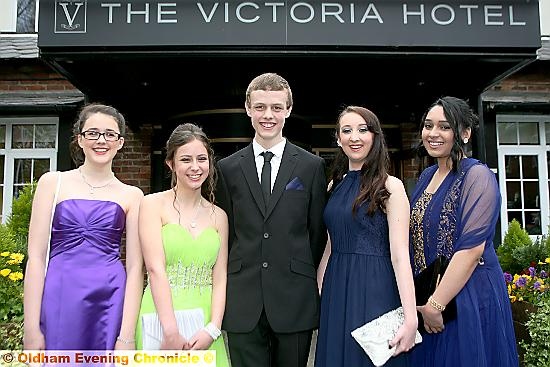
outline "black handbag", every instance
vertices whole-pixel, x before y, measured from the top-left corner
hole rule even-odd
[[[417,305],[422,306],[428,302],[428,298],[433,294],[448,266],[450,260],[444,256],[441,255],[425,269],[417,275],[414,279],[416,301]],[[446,306],[444,311],[442,313],[444,324],[451,320],[456,319],[457,312],[455,299],[452,299]],[[425,332],[423,319],[421,313],[418,311],[418,331]]]

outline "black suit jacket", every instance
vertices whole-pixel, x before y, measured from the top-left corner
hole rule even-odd
[[[269,202],[266,209],[257,173],[252,144],[217,163],[219,176],[216,200],[229,216],[229,250],[227,296],[223,328],[230,332],[249,332],[255,327],[264,308],[271,327],[275,332],[288,333],[313,329],[318,326],[319,312],[319,298],[316,277],[316,269],[321,259],[327,238],[323,215],[326,198],[326,181],[324,160],[294,145],[287,141]]]

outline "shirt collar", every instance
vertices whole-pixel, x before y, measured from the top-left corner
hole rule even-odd
[[[280,158],[282,157],[285,148],[286,142],[286,138],[283,138],[281,142],[278,143],[269,149],[268,150],[273,153],[275,157]],[[253,148],[254,156],[257,157],[266,150],[266,149],[261,146],[254,138],[252,144]]]

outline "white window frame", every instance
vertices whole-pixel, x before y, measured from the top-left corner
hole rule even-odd
[[[550,116],[546,115],[508,115],[496,115],[498,167],[499,187],[502,196],[501,215],[501,233],[503,239],[508,229],[507,196],[505,173],[505,156],[514,155],[533,155],[537,156],[539,183],[541,222],[541,230],[543,235],[547,235],[550,222],[549,198],[548,177],[549,173],[547,169],[547,154],[550,150],[550,145],[547,146],[545,128],[546,123],[550,122]],[[514,122],[519,124],[537,122],[539,134],[539,145],[519,145],[519,139],[516,145],[511,144],[501,145],[499,137],[499,123],[511,123]],[[532,238],[539,237],[533,234]]]
[[[2,218],[4,224],[11,211],[13,196],[14,174],[14,163],[16,159],[50,159],[50,171],[55,171],[57,167],[57,157],[59,142],[59,119],[56,117],[31,116],[33,117],[0,117],[0,125],[6,125],[5,148],[0,150],[0,154],[4,156],[4,176]],[[12,149],[12,129],[13,125],[46,125],[44,124],[56,125],[56,133],[55,148]]]

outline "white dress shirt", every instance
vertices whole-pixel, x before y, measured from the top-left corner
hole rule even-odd
[[[282,158],[286,143],[286,139],[282,138],[284,139],[280,142],[268,150],[274,154],[270,162],[271,164],[271,193],[273,188],[280,166]],[[266,151],[254,138],[252,143],[256,166],[257,170],[257,174],[259,182],[261,183],[261,174],[264,163],[264,157],[260,154]]]

